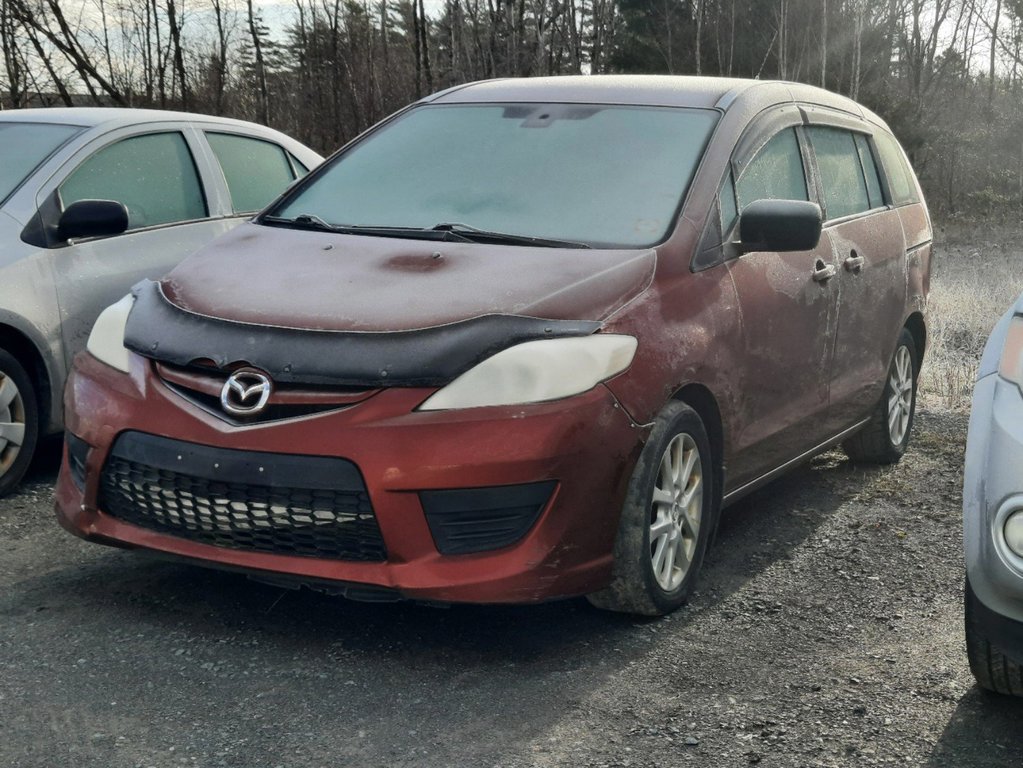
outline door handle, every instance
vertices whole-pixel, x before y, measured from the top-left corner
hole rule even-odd
[[[818,259],[815,265],[815,269],[812,275],[813,280],[817,282],[826,282],[835,276],[837,272],[836,267],[832,264],[825,264],[822,259]]]
[[[844,262],[844,266],[847,271],[857,274],[861,271],[864,264],[864,258],[857,254],[856,250],[852,250],[849,257]]]

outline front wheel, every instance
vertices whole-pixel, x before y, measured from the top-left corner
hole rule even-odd
[[[969,665],[978,685],[987,690],[1006,695],[1023,696],[1023,669],[992,643],[987,636],[977,616],[977,600],[967,580],[965,588],[965,634]]]
[[[889,367],[881,399],[877,405],[867,425],[859,432],[841,444],[847,455],[854,461],[879,464],[893,464],[898,462],[904,454],[909,442],[915,411],[918,358],[915,342],[909,331],[903,328],[899,336],[894,354]]]
[[[716,521],[717,509],[715,469],[705,428],[697,413],[683,403],[671,403],[659,414],[631,477],[615,543],[612,582],[606,589],[588,596],[591,603],[602,609],[644,615],[665,615],[683,605],[693,586]]]
[[[14,489],[25,473],[34,453],[39,431],[38,409],[31,379],[18,360],[0,348],[0,498]]]

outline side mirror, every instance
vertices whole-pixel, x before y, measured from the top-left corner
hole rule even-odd
[[[81,200],[70,205],[60,216],[57,233],[58,239],[62,242],[75,238],[82,238],[108,236],[122,233],[128,229],[129,222],[127,209],[122,203],[108,200]]]
[[[822,216],[820,207],[815,203],[803,201],[761,199],[751,203],[742,210],[739,224],[740,246],[742,252],[763,251],[805,251],[814,249],[819,241],[822,229]]]

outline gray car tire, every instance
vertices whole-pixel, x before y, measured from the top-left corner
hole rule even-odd
[[[1023,696],[1023,668],[990,642],[977,618],[975,603],[976,599],[967,580],[965,590],[965,631],[968,659],[971,670],[978,684],[984,689],[1001,694],[1017,696]]]
[[[850,459],[857,462],[879,464],[894,464],[900,460],[908,447],[915,411],[919,358],[913,337],[907,328],[902,328],[885,379],[882,395],[865,427],[843,443],[842,447]],[[893,439],[893,418],[900,427]]]
[[[21,480],[31,463],[39,436],[39,418],[36,397],[31,378],[18,360],[4,350],[0,348],[0,498],[11,492]],[[22,434],[18,438],[9,439],[15,429]],[[4,438],[5,426],[8,436]]]

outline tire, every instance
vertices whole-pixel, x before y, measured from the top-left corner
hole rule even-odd
[[[978,684],[984,689],[1001,694],[1017,696],[1023,696],[1023,668],[1005,655],[989,642],[976,616],[975,597],[967,580],[965,590],[965,629],[967,652],[970,668]]]
[[[39,420],[37,402],[32,380],[18,360],[0,348],[0,497],[7,495],[17,486],[27,470],[35,452],[39,434]]]
[[[895,464],[902,458],[908,446],[915,413],[919,359],[913,337],[907,329],[902,328],[885,381],[882,396],[865,427],[841,445],[852,461],[877,464]]]
[[[630,478],[614,547],[612,580],[608,587],[587,597],[591,603],[601,609],[641,615],[656,616],[670,613],[684,604],[694,584],[716,524],[718,509],[716,472],[705,427],[697,413],[683,403],[673,402],[664,408],[655,420],[653,429]]]

